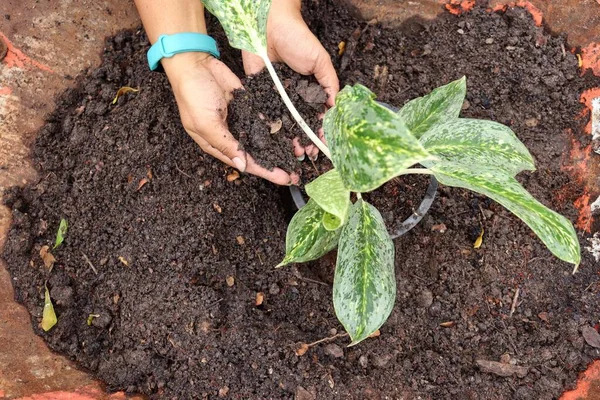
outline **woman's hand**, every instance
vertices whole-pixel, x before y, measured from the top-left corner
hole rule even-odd
[[[205,152],[227,164],[241,171],[256,175],[277,184],[286,185],[297,183],[298,178],[295,174],[291,176],[283,170],[276,168],[271,171],[259,166],[251,157],[239,148],[239,144],[229,131],[226,123],[228,102],[232,99],[232,92],[236,89],[241,88],[241,83],[238,77],[224,64],[206,53],[182,53],[168,59],[163,59],[162,64],[169,78],[179,109],[182,123],[186,131],[201,148]]]
[[[333,106],[335,98],[339,90],[339,81],[330,57],[319,41],[309,29],[301,16],[301,0],[273,0],[267,23],[267,43],[269,59],[274,62],[284,62],[295,71],[301,74],[314,76],[328,95],[327,105]],[[264,67],[264,63],[261,58],[251,53],[243,51],[242,53],[245,72],[249,75],[259,73]],[[296,144],[294,153],[299,157],[303,156],[305,151],[310,156],[314,158],[318,152],[316,146],[311,145],[304,149]]]

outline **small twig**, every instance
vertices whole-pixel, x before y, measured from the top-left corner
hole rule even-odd
[[[81,255],[82,253],[83,258],[91,268],[95,275],[98,275],[98,273],[96,269],[88,257],[82,252]]]
[[[518,287],[517,286],[512,302],[509,316],[510,316],[511,318],[514,313],[518,304],[518,300],[520,292],[520,288]]]
[[[298,277],[298,279],[311,283],[320,284],[320,285],[329,286],[327,283],[315,280],[308,278],[302,277]]]
[[[224,298],[221,298],[217,300],[210,304],[206,307],[207,309],[211,308],[216,305],[220,303],[220,302],[224,300]]]
[[[348,333],[341,333],[330,337],[328,337],[321,339],[309,344],[306,345],[309,347],[311,347],[324,342],[329,341],[335,340],[335,339],[348,336]]]
[[[176,162],[175,163],[176,170],[185,176],[191,179],[193,178],[191,176],[180,169],[179,168]]]

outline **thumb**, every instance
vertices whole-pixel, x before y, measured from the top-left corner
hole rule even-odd
[[[242,57],[244,68],[246,75],[253,75],[258,73],[262,71],[265,67],[264,62],[261,57],[254,54],[246,51],[242,51]]]

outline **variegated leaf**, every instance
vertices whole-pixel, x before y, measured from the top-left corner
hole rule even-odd
[[[398,115],[375,101],[375,94],[361,84],[346,87],[336,96],[336,105],[327,112],[324,122],[325,136],[331,151],[333,164],[339,172],[346,189],[357,192],[367,192],[375,189],[410,166],[431,157],[412,134]]]
[[[398,113],[414,136],[419,138],[430,128],[441,122],[443,123],[458,117],[462,107],[466,93],[466,77],[460,79],[435,89],[428,95],[414,99],[405,104]]]
[[[271,0],[202,0],[202,2],[209,12],[218,18],[227,36],[232,47],[251,52],[257,54],[266,53],[266,31],[267,19],[271,4]]]
[[[337,170],[334,169],[327,172],[305,186],[305,190],[309,197],[315,201],[320,207],[327,212],[324,216],[323,223],[326,229],[331,230],[337,229],[346,222],[350,205],[350,191],[345,188]]]
[[[347,224],[343,227],[339,242],[338,254],[333,289],[333,299],[336,315],[352,339],[351,345],[359,343],[382,326],[389,316],[393,308],[396,295],[396,286],[394,266],[394,245],[388,233],[384,222],[379,212],[375,207],[360,199],[351,207],[350,216]]]
[[[501,204],[526,223],[537,235],[553,254],[562,260],[576,265],[580,264],[580,245],[575,231],[571,223],[564,217],[544,206],[529,194],[519,183],[515,178],[503,171],[489,167],[482,167],[443,161],[441,162],[427,162],[426,166],[432,170],[440,183],[450,186],[465,188],[485,195]]]
[[[432,126],[420,139],[421,144],[431,153],[446,161],[458,162],[464,165],[469,165],[476,169],[482,167],[493,167],[503,170],[513,176],[524,170],[535,170],[534,160],[527,149],[510,128],[497,122],[472,119],[454,119]]]
[[[325,211],[317,205],[318,204],[312,199],[295,214],[290,223],[287,230],[286,241],[286,255],[281,263],[276,267],[280,267],[292,263],[299,263],[314,260],[319,258],[333,249],[337,246],[341,230],[332,231],[325,229],[322,222]]]

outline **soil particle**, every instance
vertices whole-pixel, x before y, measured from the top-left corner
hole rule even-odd
[[[166,77],[148,71],[144,55],[149,43],[140,35],[125,31],[107,42],[102,67],[83,77],[57,101],[58,107],[39,134],[32,151],[41,179],[37,184],[7,191],[3,198],[12,211],[13,221],[4,251],[17,299],[31,312],[33,329],[55,350],[66,355],[107,383],[107,389],[146,393],[151,398],[214,398],[226,386],[230,397],[246,399],[355,399],[376,398],[470,399],[552,399],[574,384],[577,376],[597,354],[597,349],[586,344],[581,328],[593,326],[598,320],[600,278],[587,252],[576,275],[570,275],[571,267],[553,258],[531,231],[501,206],[485,198],[460,189],[441,187],[429,215],[411,232],[396,241],[397,303],[380,336],[346,350],[345,357],[323,357],[317,348],[298,357],[293,344],[312,342],[344,329],[336,320],[331,298],[335,253],[315,263],[274,270],[284,253],[286,224],[291,214],[286,190],[245,174],[231,182],[226,178],[233,171],[204,154],[184,132]],[[410,29],[391,29],[353,19],[329,1],[306,1],[306,20],[334,59],[342,85],[359,82],[377,91],[378,100],[397,106],[465,74],[468,79],[468,105],[462,117],[491,119],[511,126],[537,159],[538,172],[520,174],[519,179],[540,201],[574,220],[578,214],[571,203],[581,195],[562,164],[571,141],[588,143],[580,133],[588,120],[580,117],[579,93],[600,83],[590,75],[580,76],[575,55],[561,50],[569,44],[535,26],[526,11],[511,8],[505,13],[488,13],[482,6],[463,16],[445,15],[429,23],[411,22]],[[266,77],[245,83],[247,99],[232,105],[230,126],[248,151],[274,166],[299,168],[290,150],[293,137],[299,135]],[[383,195],[370,197],[393,221],[420,201],[423,192],[414,181],[403,181],[381,188]],[[474,360],[499,360],[503,353],[518,358],[520,365],[532,366],[523,378],[482,372]],[[284,70],[279,72],[304,117],[316,129],[318,110],[302,100],[296,86],[307,79]],[[38,255],[42,245],[51,245],[61,217],[70,221],[66,242],[52,253],[57,259],[50,273]],[[39,329],[45,282],[55,302],[58,324],[46,334]],[[241,76],[239,52],[223,48],[222,60]],[[140,93],[111,102],[117,90],[122,86],[140,87]],[[86,319],[93,313],[112,317],[100,326],[87,326]],[[307,160],[301,164],[305,182],[318,174]],[[474,250],[472,245],[482,227],[486,230],[482,247]],[[520,288],[520,304],[509,317],[516,287]],[[281,119],[283,128],[272,136],[270,123]],[[448,227],[444,235],[431,229],[437,223]],[[84,253],[97,270],[97,275],[80,256]],[[346,40],[346,52],[340,57],[338,44]],[[256,293],[269,293],[258,307]],[[536,117],[538,125],[527,126],[526,119]],[[396,215],[399,199],[408,204]],[[228,286],[227,276],[235,277],[234,286]],[[224,43],[223,32],[211,30]],[[450,329],[439,325],[453,320]],[[140,180],[149,179],[139,191]],[[545,311],[547,320],[536,317]]]
[[[491,373],[503,377],[508,377],[514,375],[520,378],[524,378],[530,370],[526,367],[513,365],[511,364],[493,361],[483,360],[476,360],[476,363],[482,372],[487,373]]]
[[[582,329],[582,333],[583,337],[588,345],[589,345],[596,348],[600,348],[600,335],[597,330],[590,326],[584,326]]]
[[[344,357],[344,352],[342,348],[338,345],[333,343],[326,345],[324,348],[324,353],[329,356],[335,358],[340,358]]]

